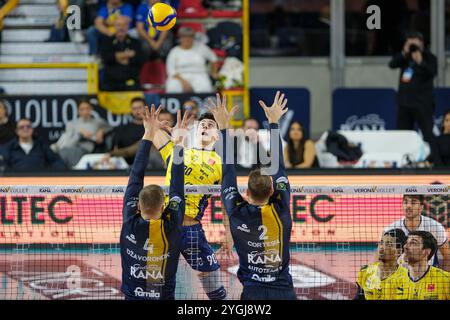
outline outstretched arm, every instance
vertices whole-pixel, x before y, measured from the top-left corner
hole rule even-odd
[[[278,143],[278,150],[273,150],[271,155],[275,156],[278,152],[278,169],[274,175],[272,175],[274,193],[273,198],[287,208],[289,207],[290,199],[290,186],[285,167],[282,145],[278,123],[281,117],[288,111],[287,104],[287,99],[285,99],[284,95],[277,91],[272,106],[268,107],[261,99],[259,102],[260,106],[264,109],[265,114],[269,122],[271,133],[270,131],[271,146],[275,144],[274,138]]]
[[[236,173],[235,169],[233,149],[234,147],[233,140],[228,129],[229,129],[230,119],[236,111],[238,107],[234,107],[229,113],[226,107],[226,97],[225,95],[221,101],[220,95],[218,93],[216,103],[209,99],[210,107],[209,109],[213,115],[221,131],[222,145],[222,175],[221,198],[225,213],[223,220],[226,234],[225,235],[225,239],[222,243],[220,249],[217,253],[218,256],[224,255],[225,259],[230,260],[233,256],[232,250],[234,245],[230,229],[230,224],[228,216],[231,216],[236,206],[243,201],[241,196],[238,191]],[[231,154],[227,152],[231,150]]]
[[[157,118],[161,108],[160,106],[155,112],[155,107],[153,104],[150,111],[147,106],[144,113],[144,123],[145,133],[138,147],[134,162],[132,166],[128,183],[124,196],[123,211],[123,217],[124,221],[136,214],[138,207],[138,200],[139,194],[143,187],[145,171],[148,161],[150,151],[156,130],[160,127],[160,123]]]
[[[229,131],[230,119],[236,111],[238,107],[234,107],[229,113],[226,106],[226,99],[225,95],[222,100],[219,94],[217,94],[217,102],[215,102],[211,99],[209,99],[210,108],[209,109],[213,115],[221,131],[222,145],[222,181],[221,192],[222,202],[225,208],[227,215],[231,215],[238,202],[243,201],[237,189],[237,181],[235,167],[233,159],[227,154],[233,150],[233,141]]]
[[[166,209],[170,215],[170,220],[173,226],[177,226],[182,224],[185,211],[184,182],[184,142],[186,137],[184,134],[190,120],[188,117],[189,112],[185,113],[182,120],[181,117],[181,112],[177,111],[177,123],[172,132],[172,141],[174,145],[173,152],[173,158],[171,170],[171,178],[169,192],[169,203],[167,209]]]

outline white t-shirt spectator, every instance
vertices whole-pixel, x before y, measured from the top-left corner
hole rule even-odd
[[[208,61],[212,63],[217,62],[217,57],[213,51],[207,46],[198,42],[191,49],[184,49],[179,46],[174,47],[170,52],[167,58],[166,65],[168,77],[166,85],[166,91],[169,93],[182,93],[182,88],[181,83],[173,77],[177,74],[189,82],[195,93],[209,93],[213,91],[211,80],[210,81],[207,65]]]

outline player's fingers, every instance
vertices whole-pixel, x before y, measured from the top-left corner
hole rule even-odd
[[[188,109],[184,114],[183,116],[182,123],[183,128],[186,128],[187,126],[188,120],[190,113],[190,112]]]
[[[148,120],[150,114],[149,111],[149,107],[147,106],[145,106],[144,113],[144,119],[147,120]]]
[[[156,111],[155,117],[157,118],[158,117],[160,112],[161,112],[162,108],[162,105],[159,105],[157,110]]]
[[[234,116],[237,111],[239,110],[239,106],[234,106],[231,111],[230,114],[232,116]]]
[[[187,120],[186,127],[187,125],[187,124],[193,121],[195,117],[195,116],[193,113],[192,116],[191,114]]]
[[[284,92],[283,94],[281,94],[280,98],[278,100],[277,104],[280,105],[281,105],[284,99],[285,95]]]
[[[264,110],[265,111],[267,111],[268,107],[267,106],[264,102],[265,101],[260,100],[258,101],[260,105]]]
[[[282,103],[281,105],[281,109],[283,109],[286,107],[288,100],[289,99],[285,99]],[[285,110],[287,111],[288,109],[287,107]]]
[[[215,102],[212,100],[214,99],[208,98],[209,105],[206,106],[209,108],[207,109],[211,111],[215,109],[216,107],[217,109],[217,106]]]
[[[151,105],[151,109],[150,116],[153,118],[155,115],[155,110],[156,108],[154,104]]]
[[[223,95],[222,106],[223,109],[226,110],[227,104],[227,99],[226,95]]]
[[[275,96],[274,99],[274,103],[277,103],[280,93],[280,91],[277,91]]]
[[[216,93],[217,107],[220,107],[221,105],[221,101],[220,94],[218,93]]]
[[[176,126],[179,126],[181,123],[181,112],[179,109],[177,112],[177,121]]]

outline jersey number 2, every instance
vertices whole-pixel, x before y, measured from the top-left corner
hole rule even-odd
[[[262,232],[259,238],[259,240],[266,240],[269,238],[266,235],[268,230],[266,226],[264,225],[260,225],[258,228],[258,230],[262,230]]]

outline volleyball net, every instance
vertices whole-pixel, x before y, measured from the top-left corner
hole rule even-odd
[[[0,299],[124,299],[120,289],[122,273],[119,240],[122,224],[122,204],[126,186],[0,186]],[[422,214],[437,220],[446,228],[448,236],[450,227],[450,187],[446,185],[389,185],[361,186],[291,186],[291,203],[292,229],[290,248],[291,258],[290,269],[298,299],[329,299],[338,300],[353,299],[356,293],[356,276],[362,265],[374,262],[377,245],[385,228],[404,216],[403,194],[422,194],[425,199]],[[216,251],[225,237],[222,206],[219,193],[221,186],[186,186],[186,194],[211,194],[202,222],[206,237]],[[177,274],[176,299],[208,299],[197,276],[181,255]],[[216,252],[221,267],[220,277],[227,290],[229,299],[239,299],[242,288],[236,276],[239,264],[236,253],[231,257]],[[238,187],[245,196],[246,185]]]

